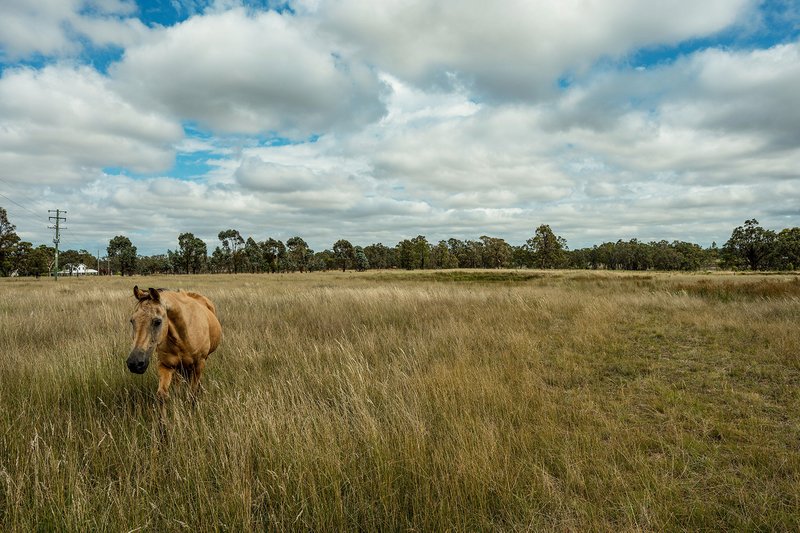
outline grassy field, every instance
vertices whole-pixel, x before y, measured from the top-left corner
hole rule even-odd
[[[174,277],[118,279],[0,280],[0,531],[361,530],[365,531],[594,530],[800,530],[800,282],[797,276],[452,271]],[[169,442],[159,441],[154,364],[142,377],[128,372],[124,362],[130,347],[127,319],[134,306],[133,284],[202,291],[216,303],[224,330],[223,343],[207,364],[204,395],[194,410],[183,385],[173,388],[169,408]]]

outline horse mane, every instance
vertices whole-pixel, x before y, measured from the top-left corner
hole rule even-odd
[[[156,288],[158,289],[154,289],[159,293],[168,292],[180,292],[180,290],[176,291],[171,289],[165,288]],[[151,298],[148,293],[148,295],[143,299],[151,299]]]

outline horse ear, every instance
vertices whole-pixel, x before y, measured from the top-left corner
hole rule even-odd
[[[140,301],[147,298],[149,294],[144,291],[142,291],[138,288],[137,284],[133,289],[134,296]]]
[[[160,302],[160,296],[158,291],[154,288],[149,288],[148,290],[151,299],[156,302]]]

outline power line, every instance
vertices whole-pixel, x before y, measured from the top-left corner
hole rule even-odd
[[[16,195],[24,200],[30,204],[34,204],[37,203],[24,195],[20,194]],[[8,185],[13,187],[15,185],[2,177],[0,177],[0,181],[7,184]]]
[[[25,213],[20,213],[19,216],[24,216],[31,220],[36,220],[37,224],[42,224],[43,222],[40,215],[15,200],[4,194],[0,192],[0,196],[1,196],[13,204],[27,212]],[[13,185],[12,184],[0,177],[0,181],[1,181],[9,185]],[[24,199],[28,201],[32,204],[35,203],[30,200],[26,198]],[[36,218],[31,218],[28,213],[34,217]]]
[[[4,194],[0,193],[1,196],[18,207],[26,211],[26,213],[16,213],[14,216],[26,217],[26,220],[34,221],[38,224],[44,224],[44,222],[37,213]],[[48,213],[52,212],[56,212],[56,217],[47,217],[51,220],[55,220],[56,222],[56,226],[51,226],[50,229],[56,229],[56,237],[54,240],[54,244],[56,244],[56,257],[58,254],[58,245],[61,240],[60,230],[67,229],[60,226],[60,220],[66,220],[63,216],[58,220],[60,214],[65,214],[67,211],[55,210],[48,210]],[[0,176],[0,181],[9,185],[13,185],[11,183],[1,177]],[[20,196],[31,203],[35,203],[21,194]]]
[[[0,193],[1,196],[16,206],[24,210],[26,213],[21,212],[14,214],[15,218],[17,216],[25,217],[29,221],[35,221],[38,226],[47,223],[42,220],[42,215],[28,208],[5,194]],[[36,203],[22,194],[18,195],[30,204]],[[14,185],[1,177],[0,180],[10,186]]]
[[[37,226],[37,227],[45,223],[45,221],[38,217],[34,218],[32,215],[28,215],[28,213],[20,211],[21,212],[16,212],[9,208],[8,212],[15,218],[24,218],[27,222],[35,221]]]
[[[32,221],[36,222],[37,226],[46,225],[46,222],[37,216],[31,216],[24,212],[17,212],[9,211],[9,214],[16,218],[23,218],[28,221]],[[18,203],[12,200],[0,192],[0,196],[1,196],[13,202],[16,206],[21,207],[29,213],[33,212]],[[65,244],[64,237],[60,232],[60,230],[67,229],[63,227],[59,227],[59,232],[58,236],[59,242],[58,244]],[[48,210],[48,212],[55,212],[57,211],[63,214],[67,211],[55,210]],[[73,241],[77,235],[73,232],[71,232],[72,239]],[[56,229],[55,226],[50,226],[49,229]],[[49,217],[50,220],[54,220],[56,217]],[[70,239],[66,239],[66,243],[70,243]],[[80,233],[77,236],[86,236]],[[74,244],[75,248],[79,245]],[[63,248],[62,246],[58,246],[56,247]],[[3,181],[0,177],[0,181]],[[63,221],[65,219],[61,217]]]
[[[33,214],[34,216],[38,216],[35,212],[29,209],[23,205],[19,203],[5,195],[1,193],[0,194],[0,195],[19,207],[23,209],[29,213]]]

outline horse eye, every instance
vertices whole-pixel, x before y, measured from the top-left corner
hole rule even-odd
[[[130,322],[133,326],[134,322],[134,319],[130,319]]]
[[[162,322],[163,321],[159,318],[157,318],[153,320],[153,325],[156,326],[160,326]]]

